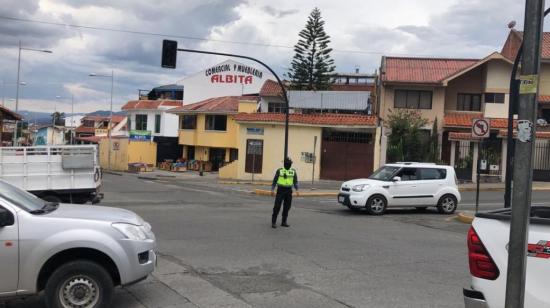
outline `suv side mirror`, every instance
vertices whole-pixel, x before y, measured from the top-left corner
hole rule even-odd
[[[401,181],[401,177],[397,176],[393,177],[392,180],[393,182],[397,182]]]
[[[15,223],[13,214],[9,211],[5,209],[0,207],[0,228],[13,225]]]

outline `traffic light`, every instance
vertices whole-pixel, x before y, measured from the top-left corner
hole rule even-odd
[[[177,50],[177,41],[167,40],[163,40],[162,57],[161,66],[165,68],[169,68],[174,69],[176,68]]]

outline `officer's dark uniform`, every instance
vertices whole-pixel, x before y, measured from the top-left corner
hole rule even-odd
[[[281,226],[288,227],[287,220],[288,214],[291,207],[293,187],[298,191],[298,178],[295,169],[291,168],[293,161],[287,158],[284,163],[284,167],[277,170],[274,177],[272,185],[272,191],[274,191],[277,185],[277,193],[275,198],[275,202],[272,215],[272,228],[276,228],[276,223],[279,212],[280,212],[281,204],[283,204],[282,221]]]

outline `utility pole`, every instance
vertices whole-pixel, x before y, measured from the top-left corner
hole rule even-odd
[[[533,159],[536,133],[536,110],[538,94],[538,87],[540,64],[541,42],[543,30],[543,22],[544,0],[526,0],[523,42],[523,54],[520,79],[520,89],[518,115],[518,138],[515,148],[515,157],[513,177],[513,189],[508,256],[507,278],[505,304],[505,308],[520,308],[524,307],[527,243],[528,237],[532,187],[532,163]]]

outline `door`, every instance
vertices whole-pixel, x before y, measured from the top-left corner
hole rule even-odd
[[[245,165],[245,172],[249,173],[262,174],[263,158],[263,140],[255,139],[248,139],[247,142],[246,156]]]
[[[13,218],[14,223],[8,226],[0,227],[0,271],[1,275],[0,284],[0,294],[8,294],[16,291],[18,286],[18,270],[19,266],[18,261],[19,257],[18,252],[19,251],[18,244],[18,227],[16,215],[4,207],[0,205],[0,216],[6,215]]]
[[[320,175],[321,179],[332,180],[342,180],[342,181],[360,178],[366,178],[373,172],[374,158],[374,138],[372,133],[366,132],[355,132],[323,129],[323,137],[321,145],[321,164]]]
[[[403,168],[395,175],[402,180],[394,182],[390,187],[389,191],[393,199],[389,202],[391,205],[404,206],[413,206],[418,205],[422,203],[421,196],[418,190],[419,186],[420,182],[421,184],[419,170],[416,168]]]
[[[224,165],[226,153],[226,149],[222,148],[210,148],[209,155],[209,160],[212,164],[212,171],[218,171],[220,167]]]

